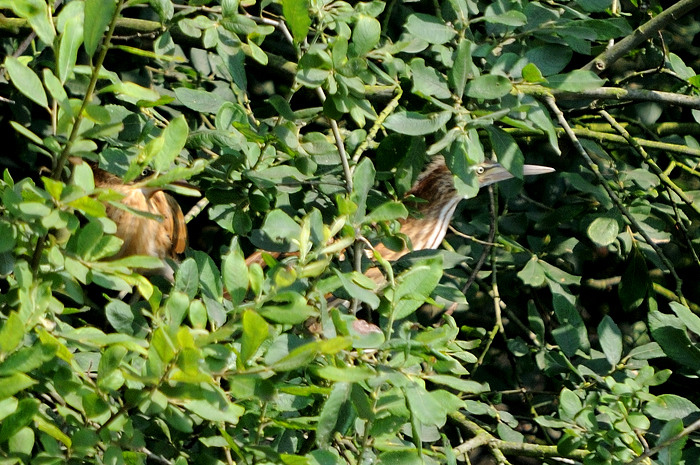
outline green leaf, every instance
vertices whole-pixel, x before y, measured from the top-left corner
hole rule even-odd
[[[364,218],[366,210],[366,204],[368,193],[373,187],[376,172],[374,166],[369,158],[363,158],[354,169],[353,176],[353,190],[351,194],[351,200],[358,206],[353,216],[353,223],[357,224],[361,223]]]
[[[357,383],[368,379],[378,375],[376,371],[369,367],[361,366],[349,366],[345,367],[327,366],[316,369],[315,371],[317,375],[325,379],[336,382]]]
[[[524,284],[534,287],[542,287],[546,282],[544,268],[540,265],[537,257],[533,255],[522,270],[517,273],[517,276],[522,280]]]
[[[598,334],[600,343],[607,360],[608,360],[613,367],[619,363],[622,354],[623,344],[621,332],[610,316],[606,315],[598,326]]]
[[[16,58],[8,55],[5,60],[5,66],[8,73],[13,84],[20,92],[31,100],[43,107],[48,109],[48,100],[40,79],[36,73],[31,69]]]
[[[28,21],[31,27],[40,39],[48,46],[52,45],[56,34],[51,17],[51,13],[49,3],[42,0],[20,0],[16,1],[10,1],[9,5],[3,4],[3,8],[11,7],[17,16],[24,18]]]
[[[478,68],[474,65],[471,52],[472,42],[465,38],[461,38],[455,51],[455,56],[453,66],[449,69],[448,74],[450,84],[456,96],[460,98],[464,95],[465,86],[468,80],[473,79],[479,74]]]
[[[229,293],[232,302],[236,305],[240,304],[244,299],[248,289],[249,282],[248,273],[248,269],[245,262],[245,258],[238,242],[238,238],[234,237],[231,243],[229,252],[224,258],[222,268],[223,281],[225,286]]]
[[[0,353],[5,356],[15,350],[19,345],[25,335],[25,328],[21,318],[16,311],[11,311],[0,330]]]
[[[569,73],[551,76],[546,79],[548,79],[547,86],[559,90],[571,92],[578,92],[598,88],[603,86],[604,80],[591,71],[580,70],[576,70]]]
[[[18,123],[14,121],[10,121],[10,125],[18,132],[36,144],[42,147],[43,143],[42,138],[40,138],[35,134],[31,131]]]
[[[311,23],[311,17],[308,11],[308,0],[282,0],[283,14],[291,30],[295,43],[300,44],[306,39]]]
[[[296,348],[280,359],[271,364],[270,367],[272,370],[281,372],[293,370],[306,365],[316,358],[321,349],[318,342],[311,342]]]
[[[424,425],[429,425],[441,427],[445,424],[447,412],[443,404],[434,397],[432,392],[428,392],[421,384],[413,383],[403,389],[406,399],[407,404],[412,416],[414,416]]]
[[[501,165],[517,179],[523,179],[523,172],[524,156],[517,143],[511,135],[499,128],[493,125],[486,128],[493,148]]]
[[[684,425],[682,419],[676,419],[670,421],[664,425],[659,434],[656,444],[657,447],[663,444],[663,448],[659,451],[658,460],[661,465],[672,465],[682,463],[682,459],[683,449],[687,441],[687,437],[683,437],[681,434]],[[669,443],[672,438],[674,441]]]
[[[381,32],[381,26],[378,20],[370,16],[360,14],[356,16],[356,22],[352,36],[352,43],[357,56],[364,56],[374,48],[379,43]]]
[[[58,54],[57,67],[58,77],[63,85],[68,78],[73,71],[77,58],[78,50],[83,41],[83,25],[84,19],[83,15],[70,16],[66,23],[62,34],[61,34]]]
[[[255,245],[266,250],[281,251],[297,251],[296,245],[289,243],[289,238],[295,238],[300,236],[301,230],[300,225],[291,218],[291,217],[281,210],[275,209],[268,213],[262,227],[259,232],[261,233],[260,240],[254,240]]]
[[[210,113],[215,114],[225,101],[215,94],[201,89],[191,89],[183,87],[179,87],[174,90],[175,94],[180,103],[189,108],[195,111],[203,113]]]
[[[269,336],[270,328],[266,321],[258,314],[251,310],[247,310],[243,313],[242,320],[242,324],[243,332],[241,338],[240,360],[243,366],[253,357],[263,343]]]
[[[116,11],[117,4],[115,0],[85,0],[83,33],[84,37],[84,47],[89,56],[92,57],[97,49]]]
[[[50,95],[57,101],[63,111],[72,116],[73,114],[73,110],[68,99],[68,95],[61,82],[48,68],[44,68],[42,75],[44,78],[44,84],[48,90]]]
[[[145,331],[146,327],[146,323],[144,318],[134,312],[129,305],[119,300],[112,300],[105,306],[105,315],[109,323],[117,332],[130,335],[136,335],[139,330]]]
[[[540,102],[534,102],[526,117],[535,124],[538,128],[543,130],[547,135],[550,145],[558,155],[562,155],[558,145],[558,140],[556,127],[551,117]]]
[[[536,65],[532,63],[528,63],[522,70],[522,76],[525,82],[534,83],[546,82],[546,80],[543,76],[541,72]]]
[[[239,419],[245,412],[244,407],[227,402],[222,399],[218,402],[214,402],[207,399],[201,400],[186,400],[182,403],[184,407],[200,417],[213,422],[225,422],[231,424],[237,424]]]
[[[563,45],[553,44],[548,44],[541,46],[530,48],[525,51],[525,56],[529,62],[522,71],[523,77],[527,82],[541,82],[540,80],[532,81],[526,77],[526,68],[531,64],[536,68],[531,72],[541,73],[541,76],[549,76],[561,72],[571,60],[573,53],[571,48]]]
[[[626,268],[622,275],[618,288],[618,295],[625,310],[633,310],[639,307],[644,301],[648,293],[650,286],[649,274],[646,262],[638,247],[634,247],[631,254]]]
[[[34,430],[28,427],[25,427],[13,435],[8,442],[8,449],[11,454],[25,455],[29,456],[34,448],[35,438]]]
[[[164,23],[172,19],[174,12],[174,8],[172,0],[149,0],[149,3],[152,7],[158,14],[160,21]]]
[[[462,379],[456,376],[442,375],[430,375],[425,378],[432,382],[449,387],[458,391],[461,393],[470,394],[479,394],[489,392],[489,388],[488,384],[477,382],[477,381]]]
[[[696,372],[700,372],[700,349],[691,341],[681,320],[675,316],[663,314],[661,311],[656,310],[649,313],[648,320],[652,336],[659,344],[666,355],[678,363]]]
[[[451,93],[448,88],[446,80],[433,68],[425,65],[425,61],[421,58],[416,58],[411,61],[411,71],[413,75],[413,87],[412,92],[419,95],[426,96],[433,96],[439,99],[446,99],[450,97]]]
[[[688,416],[699,411],[698,407],[691,401],[683,397],[673,394],[661,394],[647,403],[645,407],[645,413],[657,420],[665,421],[682,420]]]
[[[573,420],[576,416],[583,408],[581,400],[577,394],[565,387],[560,394],[560,404],[559,408],[560,414],[563,419]]]
[[[503,13],[497,14],[488,14],[488,7],[486,13],[484,16],[484,20],[489,23],[499,24],[516,27],[524,25],[527,23],[527,19],[526,15],[519,11],[515,10],[510,10]]]
[[[2,421],[2,425],[0,428],[0,442],[6,441],[19,431],[30,424],[39,411],[39,401],[32,398],[26,398],[21,400],[20,400],[16,410]]]
[[[394,451],[382,452],[377,459],[376,465],[423,465],[426,463],[421,456],[416,450],[400,450],[398,451]]]
[[[615,218],[607,217],[596,217],[587,228],[587,234],[590,239],[597,244],[602,247],[612,244],[616,239],[620,231],[620,226],[618,222]]]
[[[320,413],[316,430],[316,442],[320,448],[327,448],[333,435],[336,430],[336,425],[340,422],[341,418],[340,414],[343,407],[349,399],[352,385],[350,383],[340,382],[334,384],[331,392],[324,403]]]
[[[194,259],[188,258],[180,264],[175,276],[174,289],[182,292],[187,295],[189,299],[193,299],[197,293],[199,286],[199,273],[197,265]]]
[[[188,315],[190,322],[194,328],[199,329],[205,329],[207,323],[208,317],[207,308],[201,300],[198,299],[191,302],[188,311]]]
[[[279,115],[286,119],[290,121],[296,121],[297,118],[291,107],[289,103],[286,99],[281,96],[276,94],[269,97],[267,101],[275,110]]]
[[[370,308],[375,309],[379,306],[380,301],[374,289],[369,289],[357,284],[354,280],[361,279],[356,272],[348,273],[349,274],[343,273],[336,269],[332,269],[339,279],[343,288],[351,298],[356,299],[367,304]]]
[[[497,99],[509,94],[512,89],[512,84],[509,79],[500,75],[491,74],[479,76],[466,83],[465,94],[469,97],[479,99]]]
[[[410,112],[401,111],[392,114],[387,117],[384,123],[384,127],[390,130],[407,135],[416,136],[430,134],[444,128],[445,124],[451,119],[453,113],[446,111],[437,113],[423,114],[415,112]]]
[[[287,324],[293,325],[303,323],[309,318],[318,314],[317,310],[308,304],[304,296],[296,292],[283,292],[276,295],[272,298],[270,303],[258,309],[258,313],[266,319],[276,323]]]
[[[164,313],[165,318],[169,325],[174,328],[181,325],[187,313],[189,306],[190,300],[188,296],[182,292],[178,291],[173,291],[165,302]]]
[[[180,116],[172,120],[164,130],[161,136],[164,140],[163,146],[153,159],[153,166],[156,171],[165,171],[169,169],[171,164],[180,153],[184,147],[188,136],[189,130],[184,115]]]
[[[694,313],[687,307],[677,302],[670,302],[670,306],[672,311],[676,314],[684,325],[692,332],[697,336],[700,336],[700,317]]]
[[[160,94],[155,90],[141,86],[133,82],[120,82],[103,88],[99,91],[102,93],[109,92],[113,92],[121,99],[140,106],[145,102],[146,104],[156,102],[161,98]]]
[[[0,401],[14,395],[36,384],[36,381],[23,373],[15,373],[9,376],[0,376]]]
[[[385,221],[389,221],[401,218],[406,218],[408,215],[408,211],[402,202],[389,201],[382,204],[370,212],[365,218],[363,222],[374,223]]]
[[[401,319],[406,317],[416,311],[428,298],[439,282],[442,276],[442,257],[438,256],[420,262],[401,274],[396,279],[397,284],[393,292],[387,292],[387,296],[392,301],[394,317],[396,319]]]
[[[573,356],[577,350],[582,349],[586,350],[589,346],[586,327],[581,317],[575,304],[575,299],[571,292],[567,289],[550,279],[548,283],[552,293],[552,304],[555,314],[560,325],[552,333],[555,340],[566,356]]]
[[[431,44],[443,44],[449,41],[455,36],[456,32],[452,28],[448,26],[440,19],[434,16],[420,13],[414,13],[409,16],[405,25],[406,30],[413,35]]]

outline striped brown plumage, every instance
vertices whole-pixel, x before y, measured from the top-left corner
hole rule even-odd
[[[163,267],[156,270],[139,270],[147,274],[158,274],[173,280],[173,270],[164,259],[176,260],[177,256],[185,251],[188,235],[184,215],[177,201],[161,189],[141,186],[137,183],[124,183],[121,178],[90,163],[97,188],[110,189],[124,196],[119,202],[133,210],[158,216],[157,218],[135,214],[106,202],[106,214],[115,223],[117,228],[115,235],[123,241],[121,249],[112,259],[136,255],[145,255],[160,258],[163,262]]]

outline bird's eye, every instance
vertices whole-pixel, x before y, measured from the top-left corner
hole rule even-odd
[[[476,169],[476,173],[479,175],[483,174],[485,172],[485,168],[482,166],[478,166]]]

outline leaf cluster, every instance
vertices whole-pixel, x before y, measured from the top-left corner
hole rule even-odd
[[[700,80],[691,66],[695,62],[693,2],[684,0],[669,8],[596,0],[564,2],[451,0],[442,2],[292,0],[270,1],[0,0],[0,44],[5,52],[0,85],[3,152],[0,189],[0,463],[343,464],[457,464],[486,450],[501,463],[522,463],[523,457],[582,463],[693,463],[699,459],[697,375],[700,371],[698,266],[697,128]],[[159,222],[159,215],[127,208],[118,192],[96,184],[92,165],[142,189],[168,189],[188,212],[190,247],[176,264],[148,256],[118,257],[122,244],[107,205]],[[394,250],[412,246],[400,224],[415,215],[420,199],[405,197],[428,160],[443,155],[462,202],[441,251],[416,251],[391,264],[373,249],[379,242]],[[516,179],[481,195],[473,166],[488,159],[500,162]],[[524,163],[553,165],[557,174],[523,180]],[[668,25],[644,43],[631,41],[640,26]],[[174,268],[172,283],[158,274],[166,266]]]

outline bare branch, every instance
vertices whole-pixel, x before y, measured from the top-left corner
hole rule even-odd
[[[596,57],[583,67],[584,70],[591,70],[598,74],[609,68],[612,64],[625,55],[638,45],[647,40],[670,23],[677,20],[700,5],[700,0],[682,0],[677,3],[639,27],[633,33],[622,40]]]

